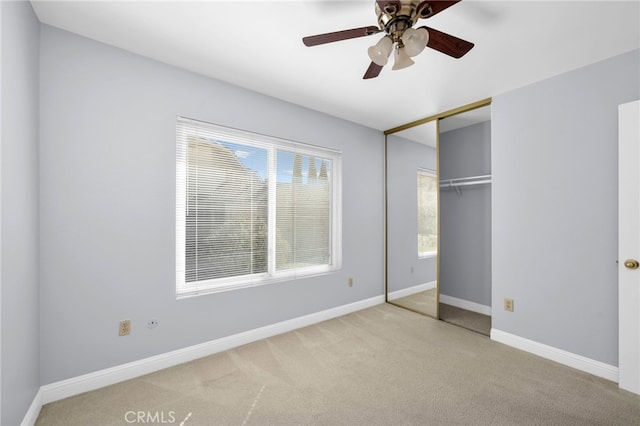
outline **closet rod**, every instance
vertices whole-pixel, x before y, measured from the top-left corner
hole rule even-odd
[[[445,188],[463,186],[478,185],[482,184],[491,183],[491,175],[484,175],[480,176],[477,176],[461,178],[441,180],[440,185],[441,188]]]

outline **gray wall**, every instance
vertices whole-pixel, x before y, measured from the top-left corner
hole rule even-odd
[[[640,98],[640,51],[635,51],[494,97],[492,104],[492,188],[493,306],[501,308],[504,297],[515,299],[515,312],[499,309],[492,311],[494,328],[615,366],[618,360],[617,239],[617,105]]]
[[[417,172],[418,168],[436,169],[436,153],[434,149],[426,145],[410,141],[394,134],[388,136],[387,157],[387,171],[388,259],[389,293],[436,280],[436,257],[420,259],[417,252]]]
[[[445,295],[491,307],[491,186],[487,185],[459,187],[461,196],[454,190],[446,189],[440,191],[440,293]],[[491,125],[488,121],[441,133],[440,138],[440,176],[442,180],[485,175],[491,174]]]
[[[20,424],[39,387],[39,336],[38,247],[38,124],[39,24],[29,2],[2,2],[0,3],[1,13],[2,112],[1,117],[1,216],[1,296],[1,425]]]
[[[207,341],[383,294],[383,136],[380,132],[155,62],[45,25],[41,30],[41,233],[42,238],[41,321],[42,384],[45,384]],[[175,131],[177,115],[341,150],[343,154],[343,268],[338,273],[185,299],[175,300]],[[132,319],[132,334],[127,337],[117,337],[118,320]],[[151,317],[158,318],[160,326],[150,331],[143,324]],[[348,277],[354,277],[354,287],[347,287]]]

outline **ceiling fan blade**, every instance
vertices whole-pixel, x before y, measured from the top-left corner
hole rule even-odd
[[[426,26],[422,26],[429,32],[429,39],[426,46],[436,50],[455,58],[459,58],[463,56],[474,47],[474,43],[469,42]]]
[[[343,40],[361,37],[371,35],[381,31],[377,26],[368,26],[367,27],[363,27],[351,29],[305,37],[302,39],[304,44],[309,47]]]
[[[365,73],[363,77],[363,79],[368,79],[377,77],[380,73],[383,67],[383,66],[378,65],[373,62],[372,61],[370,65],[368,68]]]
[[[421,10],[428,4],[431,9],[431,13],[421,16],[421,18],[428,18],[433,16],[452,6],[462,0],[445,1],[433,0],[428,1],[424,1],[418,5],[417,10]]]

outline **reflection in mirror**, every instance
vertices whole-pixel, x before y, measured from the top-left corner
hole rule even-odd
[[[437,162],[438,121],[434,120],[411,128],[387,135],[386,140],[387,214],[387,301],[422,314],[438,318],[437,260],[438,240],[438,194],[439,188]]]

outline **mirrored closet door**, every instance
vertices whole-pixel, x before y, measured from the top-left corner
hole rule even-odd
[[[434,120],[387,135],[386,139],[387,231],[387,301],[391,303],[438,319],[437,262],[438,238],[438,185],[437,158],[438,120]]]

